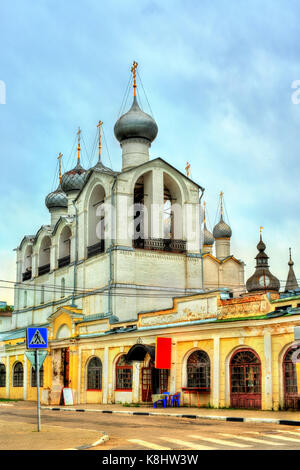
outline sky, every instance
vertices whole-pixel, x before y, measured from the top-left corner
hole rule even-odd
[[[42,224],[49,224],[50,216],[44,204],[45,196],[57,186],[57,155],[62,151],[64,171],[75,165],[74,142],[78,126],[82,127],[83,147],[82,165],[86,168],[96,163],[96,155],[92,151],[99,118],[104,122],[103,163],[117,171],[121,169],[121,149],[114,136],[113,127],[119,115],[133,60],[137,61],[143,86],[139,86],[141,106],[149,113],[148,100],[159,130],[150,150],[151,158],[161,157],[184,173],[187,160],[191,166],[191,178],[204,187],[210,230],[217,221],[219,193],[223,190],[227,219],[232,229],[231,253],[246,263],[245,279],[253,273],[260,226],[264,227],[263,234],[271,270],[284,284],[288,271],[288,251],[291,246],[296,277],[300,278],[299,164],[300,146],[300,100],[295,87],[300,79],[300,4],[298,0],[165,0],[161,1],[139,0],[80,1],[76,0],[16,0],[0,3],[0,145],[1,181],[0,280],[15,280],[15,249],[25,235],[34,235]],[[13,303],[12,291],[0,288],[0,299]]]

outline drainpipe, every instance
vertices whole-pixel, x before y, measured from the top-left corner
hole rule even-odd
[[[77,287],[77,274],[78,254],[78,212],[77,208],[75,204],[75,200],[72,201],[75,211],[75,219],[76,223],[75,234],[75,253],[74,272],[73,285],[72,302],[71,306],[77,308],[77,306],[75,303],[75,294]]]
[[[115,230],[115,223],[116,217],[114,221],[115,211],[115,199],[114,190],[117,180],[117,176],[114,176],[114,181],[112,186],[111,201],[111,239],[109,251],[109,256],[110,276],[108,290],[108,314],[111,315],[113,314],[112,309],[112,297],[111,292],[113,280],[113,251],[112,249],[114,244]]]
[[[201,263],[201,269],[202,285],[202,289],[204,289],[204,276],[203,259],[203,251],[201,243],[200,244]],[[201,192],[202,191],[200,198],[199,196],[199,210],[201,207],[201,200],[204,194],[205,189],[203,188],[201,188]],[[201,225],[200,226],[201,228]]]

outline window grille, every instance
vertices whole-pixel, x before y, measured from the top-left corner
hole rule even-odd
[[[31,370],[31,387],[37,387],[37,377],[35,368],[32,367]],[[43,366],[42,366],[39,371],[40,388],[44,386],[44,371]]]
[[[235,354],[231,361],[231,392],[240,394],[249,393],[261,393],[261,367],[259,358],[252,352],[247,350],[248,351],[240,351]]]
[[[87,372],[87,389],[90,390],[101,390],[102,388],[102,363],[100,359],[96,357],[93,357],[89,362]]]
[[[130,363],[126,362],[125,355],[124,355],[119,358],[119,359],[116,366],[116,389],[119,390],[131,390],[132,388],[132,366]]]
[[[6,385],[6,369],[4,364],[0,364],[0,387],[5,387]]]
[[[17,362],[14,367],[13,370],[13,387],[23,387],[23,366],[21,362]]]
[[[210,386],[210,361],[209,357],[206,352],[202,351],[194,351],[189,357],[187,363],[187,387],[204,389],[209,390]]]

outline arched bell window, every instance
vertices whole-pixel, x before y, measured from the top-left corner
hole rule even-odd
[[[50,270],[50,256],[51,240],[49,236],[45,236],[42,241],[41,244],[39,254],[39,261],[38,274],[41,275],[48,273]]]
[[[116,366],[116,390],[132,390],[132,365],[126,361],[126,356],[124,355],[118,359]]]
[[[62,231],[59,240],[59,246],[58,263],[58,267],[60,268],[66,266],[70,264],[71,243],[71,239],[72,233],[69,227],[67,225]]]
[[[209,391],[210,387],[210,360],[208,355],[205,351],[197,350],[192,353],[189,357],[187,361],[187,388],[194,388],[201,389],[204,391]]]
[[[93,190],[89,200],[88,207],[88,233],[87,240],[88,238],[87,256],[90,257],[104,252],[105,248],[105,192],[103,186],[97,185]]]
[[[23,263],[22,276],[22,281],[25,281],[31,279],[32,275],[32,255],[33,251],[32,249],[32,245],[28,245],[26,248],[24,255]]]
[[[101,390],[102,388],[102,363],[100,359],[96,357],[94,357],[89,361],[87,371],[87,389],[90,390]]]

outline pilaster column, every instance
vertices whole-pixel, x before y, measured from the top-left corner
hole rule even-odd
[[[272,348],[271,333],[267,331],[264,335],[264,345],[265,367],[265,372],[264,376],[265,382],[265,409],[271,410],[273,405],[272,386]]]
[[[24,353],[24,366],[23,383],[24,387],[23,388],[23,392],[24,394],[23,397],[25,401],[27,398],[27,394],[28,376],[28,366],[27,368],[28,362],[27,358]],[[37,372],[38,374],[38,371]]]
[[[10,366],[9,355],[7,355],[6,358],[6,398],[9,398],[9,394],[10,376]]]
[[[150,212],[151,214],[151,225],[150,232],[151,238],[164,238],[163,221],[164,194],[163,171],[157,167],[152,170],[152,189],[151,198],[148,199],[151,204]]]
[[[177,342],[175,341],[176,342],[172,342],[172,356],[171,361],[170,380],[170,392],[171,394],[175,394],[177,390],[176,389],[176,375],[177,355]]]
[[[138,403],[139,401],[139,391],[140,379],[140,375],[141,363],[136,361],[133,361],[132,367],[133,365],[132,374],[133,372],[132,381],[132,402],[134,403]]]
[[[103,374],[102,395],[102,400],[103,404],[107,404],[108,402],[108,379],[109,359],[109,351],[108,346],[105,346],[104,351],[104,355]]]
[[[214,407],[218,408],[219,407],[220,397],[220,338],[218,337],[214,337],[214,343],[213,364],[213,403]]]

